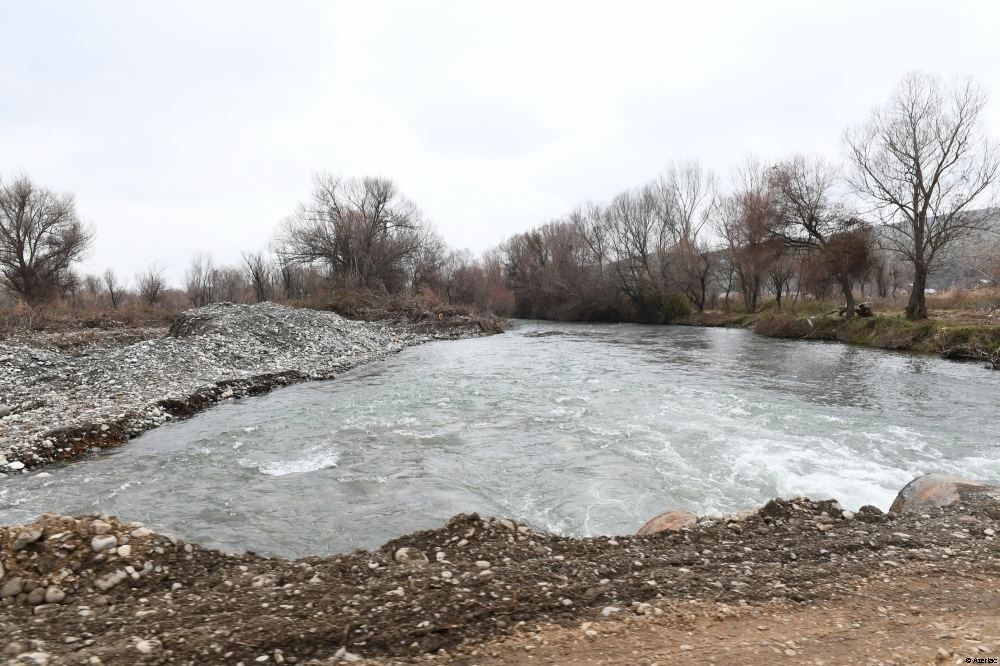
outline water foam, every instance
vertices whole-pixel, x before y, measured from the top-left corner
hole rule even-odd
[[[339,454],[336,450],[332,449],[330,444],[325,444],[320,447],[315,447],[311,450],[311,454],[296,459],[265,462],[256,465],[259,472],[265,475],[278,477],[296,474],[303,474],[337,467],[339,460]]]

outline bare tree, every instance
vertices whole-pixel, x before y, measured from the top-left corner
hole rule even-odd
[[[657,184],[657,191],[661,202],[660,211],[662,218],[662,233],[667,234],[674,245],[689,246],[697,243],[699,235],[707,223],[716,200],[718,186],[716,178],[712,172],[703,170],[700,164],[694,159],[670,165],[665,175],[661,177]]]
[[[692,244],[679,247],[676,262],[679,274],[677,281],[681,290],[696,308],[698,312],[703,312],[708,301],[710,288],[715,280],[718,270],[718,252],[712,250],[706,243],[697,242]]]
[[[884,106],[875,109],[867,123],[846,132],[846,141],[853,170],[851,181],[858,193],[872,203],[884,222],[882,237],[886,246],[913,265],[913,284],[906,309],[907,318],[913,320],[927,318],[925,292],[928,275],[932,274],[950,247],[983,230],[988,222],[988,213],[972,208],[988,196],[1000,172],[1000,150],[983,132],[981,119],[987,100],[985,92],[971,80],[946,86],[935,76],[914,72],[903,79]]]
[[[662,220],[655,190],[651,185],[639,189],[623,192],[616,196],[607,208],[607,218],[610,242],[619,289],[641,309],[649,308],[657,290],[658,278],[661,274],[654,262],[659,241]]]
[[[787,254],[778,252],[780,253],[770,262],[767,268],[767,281],[770,288],[775,297],[775,303],[778,310],[782,310],[782,295],[788,291],[791,282],[795,275],[797,266],[793,258]]]
[[[214,293],[217,281],[217,271],[211,254],[198,252],[193,256],[191,264],[185,274],[185,286],[188,298],[194,306],[199,307],[214,302]]]
[[[125,286],[119,279],[111,268],[107,268],[103,274],[103,284],[108,293],[111,304],[116,310],[121,302]]]
[[[775,205],[774,233],[786,246],[794,251],[818,257],[821,264],[830,270],[829,277],[837,283],[846,302],[845,316],[849,318],[855,315],[854,285],[871,267],[871,247],[862,245],[870,240],[870,235],[863,231],[867,225],[834,199],[834,191],[839,179],[837,169],[823,158],[798,155],[777,165],[770,170],[769,184]]]
[[[27,176],[21,175],[9,182],[0,181],[0,286],[24,300],[27,304],[33,306],[66,289],[71,264],[83,257],[93,242],[93,234],[78,218],[72,196],[58,195],[49,190],[37,187]]]
[[[714,210],[716,231],[725,243],[729,268],[738,283],[746,311],[751,314],[757,311],[759,299],[767,278],[767,270],[770,264],[780,253],[776,249],[772,231],[777,215],[773,194],[770,190],[767,168],[759,161],[750,157],[738,169],[734,178],[734,192],[722,198]]]
[[[166,287],[166,283],[163,275],[165,271],[165,267],[155,263],[145,271],[141,272],[136,275],[136,287],[141,298],[149,305],[154,305],[158,303],[164,292]]]
[[[248,301],[248,293],[251,287],[244,272],[237,267],[229,266],[222,266],[214,272],[215,283],[214,296],[217,301],[236,303],[244,303]]]
[[[83,281],[84,288],[94,301],[102,291],[101,278],[94,274],[87,274]]]
[[[257,302],[264,302],[268,299],[272,289],[273,279],[273,273],[271,265],[264,252],[258,251],[256,252],[246,252],[242,254],[246,276],[253,288]]]
[[[312,201],[301,206],[298,212],[287,221],[281,235],[281,252],[287,260],[305,263],[319,262],[326,265],[334,282],[343,285],[399,291],[406,287],[408,264],[418,249],[431,240],[432,234],[416,205],[401,195],[393,181],[370,177],[359,180],[345,180],[328,176],[317,176]]]

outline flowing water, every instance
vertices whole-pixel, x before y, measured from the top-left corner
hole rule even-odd
[[[648,518],[666,509],[686,509],[700,514],[748,509],[776,496],[836,497],[848,508],[871,503],[885,510],[899,488],[920,473],[939,470],[1000,482],[1000,374],[973,365],[832,344],[774,340],[740,330],[519,322],[505,336],[423,345],[329,381],[297,385],[263,396],[225,403],[191,419],[154,430],[125,447],[39,473],[0,480],[0,523],[22,523],[45,511],[115,514],[208,546],[286,556],[332,553],[371,547],[413,530],[435,527],[459,511],[508,516],[564,535],[630,534]]]

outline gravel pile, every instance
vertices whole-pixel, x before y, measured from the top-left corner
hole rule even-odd
[[[0,344],[0,476],[55,461],[73,458],[95,447],[113,446],[171,419],[187,416],[217,401],[260,392],[299,381],[330,378],[353,367],[381,359],[408,346],[436,339],[481,334],[478,327],[457,328],[446,332],[429,332],[404,323],[351,321],[333,313],[291,308],[269,303],[242,306],[222,302],[180,314],[167,335],[130,344],[86,347],[75,352],[32,345],[20,340]]]
[[[705,520],[677,531],[643,536],[576,539],[555,536],[506,520],[460,514],[442,528],[403,536],[372,552],[291,561],[208,550],[151,532],[137,523],[122,523],[109,516],[72,517],[49,514],[29,525],[0,529],[0,654],[15,663],[80,664],[338,663],[370,659],[383,663],[426,659],[430,654],[448,662],[462,655],[477,664],[480,646],[550,625],[577,626],[584,620],[657,617],[676,603],[702,602],[730,607],[775,602],[812,606],[848,593],[867,581],[891,581],[900,576],[1000,574],[996,533],[1000,511],[995,503],[957,505],[897,516],[869,506],[855,513],[843,511],[835,501],[774,500],[749,517]]]

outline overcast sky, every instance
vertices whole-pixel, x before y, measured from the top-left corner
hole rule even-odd
[[[585,199],[602,200],[656,176],[671,159],[695,158],[724,174],[750,152],[767,159],[802,150],[840,156],[843,128],[864,119],[909,69],[975,77],[993,93],[987,120],[992,135],[1000,134],[1000,5],[994,2],[515,2],[370,2],[182,2],[92,2],[0,0],[0,176],[24,171],[42,186],[75,194],[79,214],[97,230],[97,243],[84,269],[98,271],[109,265],[128,276],[159,259],[178,281],[195,250],[210,251],[219,262],[237,262],[240,251],[265,247],[279,224],[309,192],[313,173],[390,176],[422,208],[452,245],[483,252],[510,234],[556,217]]]

